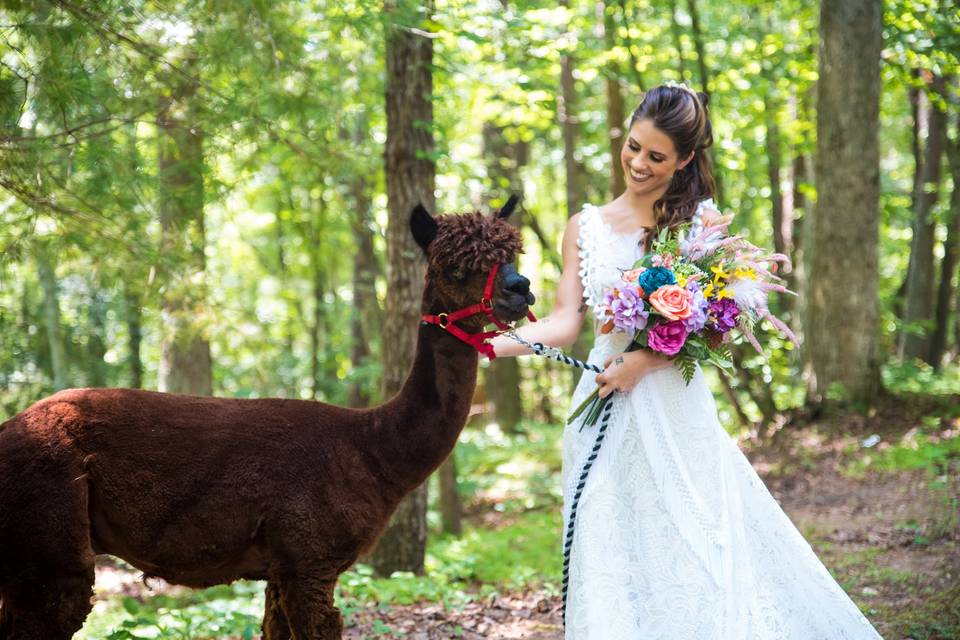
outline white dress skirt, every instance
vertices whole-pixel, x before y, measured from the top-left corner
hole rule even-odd
[[[699,368],[688,386],[674,366],[648,374],[627,394],[615,394],[609,427],[578,504],[571,555],[565,638],[569,640],[807,640],[876,639],[880,636],[833,578],[764,485],[734,441],[720,425],[714,399]],[[640,234],[616,234],[603,222],[596,207],[588,205],[581,214],[579,232],[580,273],[591,308],[641,254]],[[565,428],[563,449],[564,531],[569,517],[571,502],[585,459],[594,444],[599,424],[581,429],[582,417]],[[602,367],[607,357],[625,350],[631,337],[623,333],[598,334],[588,361]],[[595,388],[595,373],[585,371],[574,394],[571,408],[578,406]],[[716,208],[710,199],[698,206],[695,224],[703,207]]]

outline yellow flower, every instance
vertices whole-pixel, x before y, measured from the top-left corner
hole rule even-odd
[[[751,268],[738,267],[735,271],[734,276],[736,278],[748,278],[756,280],[758,276],[755,271]]]
[[[682,275],[678,275],[677,278],[677,284],[681,287],[686,287],[687,279],[687,277]]]
[[[714,279],[715,282],[721,279],[726,279],[730,277],[730,273],[723,271],[722,265],[720,266],[712,266],[711,271],[715,274]]]

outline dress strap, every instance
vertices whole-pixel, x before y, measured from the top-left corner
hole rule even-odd
[[[599,235],[599,226],[601,222],[598,209],[594,205],[586,204],[580,214],[577,243],[579,259],[579,274],[584,291],[584,299],[589,308],[591,315],[602,296],[601,292],[597,291],[592,276],[597,258]]]

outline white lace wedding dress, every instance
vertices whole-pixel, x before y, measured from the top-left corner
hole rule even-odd
[[[566,623],[566,640],[809,640],[874,639],[880,636],[833,578],[763,484],[740,449],[719,424],[713,397],[699,369],[688,387],[677,370],[670,367],[646,375],[630,393],[615,395],[609,427],[579,502],[571,556]],[[640,255],[640,234],[615,234],[602,220],[596,207],[588,205],[581,214],[579,233],[580,273],[590,308]],[[600,425],[582,428],[580,419],[565,428],[563,463],[566,526],[575,485]],[[624,351],[630,337],[617,333],[598,334],[588,361],[602,367],[607,356]],[[577,407],[595,387],[595,373],[584,372],[570,405]],[[716,208],[710,199],[698,206],[695,224],[703,207]]]

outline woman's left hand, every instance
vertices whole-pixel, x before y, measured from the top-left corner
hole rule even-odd
[[[599,395],[602,399],[614,391],[623,392],[628,392],[635,386],[644,375],[654,370],[669,366],[672,362],[669,358],[661,354],[645,349],[634,351],[609,356],[604,364],[604,371],[596,376],[596,380],[599,387]]]

